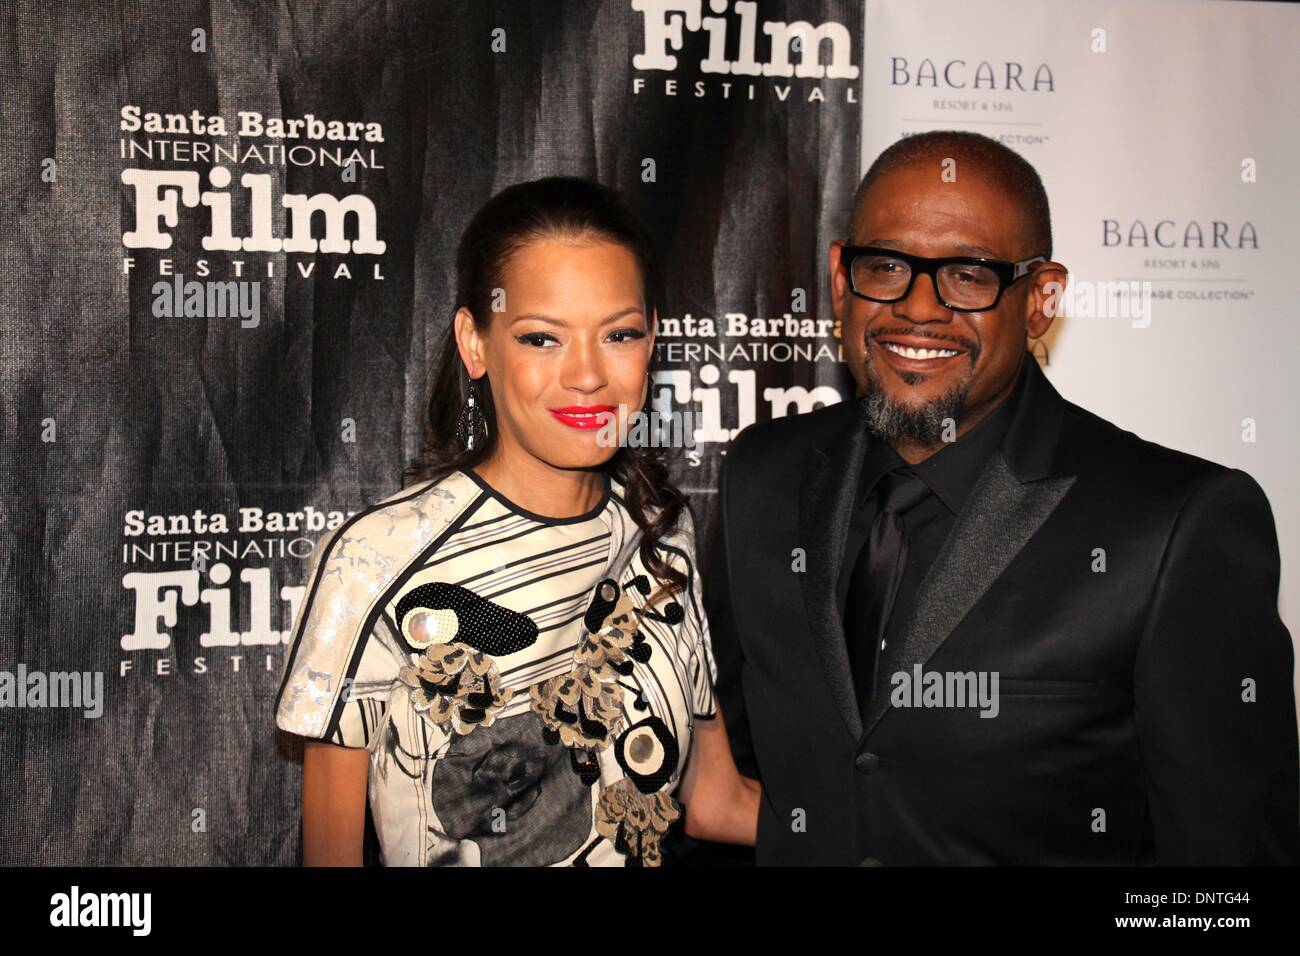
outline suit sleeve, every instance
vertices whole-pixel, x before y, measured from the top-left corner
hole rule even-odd
[[[1228,470],[1208,476],[1191,492],[1172,530],[1157,578],[1150,613],[1135,659],[1135,720],[1146,773],[1156,859],[1158,865],[1263,865],[1300,863],[1300,785],[1291,637],[1278,615],[1279,552],[1271,509],[1261,487],[1244,471]]]
[[[719,498],[715,521],[716,525],[704,585],[704,602],[717,670],[716,696],[722,707],[729,740],[736,766],[744,776],[759,778],[750,731],[741,678],[744,667],[744,654],[737,634],[732,604],[737,597],[732,588],[726,530],[730,518],[729,511],[728,478],[739,450],[738,440],[721,466],[719,478]]]

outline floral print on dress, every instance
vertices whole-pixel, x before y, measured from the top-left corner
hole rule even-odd
[[[671,830],[680,817],[680,810],[676,801],[662,790],[649,795],[641,792],[629,778],[623,778],[601,790],[595,814],[595,824],[598,834],[612,842],[617,850],[626,856],[628,866],[661,866]]]
[[[633,674],[633,659],[643,664],[651,658],[651,648],[637,626],[643,616],[668,623],[681,620],[681,606],[671,601],[665,613],[637,609],[628,592],[633,589],[649,594],[648,578],[640,574],[621,587],[611,578],[598,583],[584,621],[587,629],[574,654],[574,668],[569,672],[531,687],[532,705],[545,724],[547,737],[572,749],[575,769],[586,783],[600,777],[595,754],[606,749],[623,726],[623,686],[618,677]],[[660,866],[664,860],[665,834],[680,817],[679,804],[660,789],[670,780],[678,758],[677,744],[661,719],[650,717],[619,736],[616,757],[628,776],[600,790],[595,819],[597,833],[613,842],[629,866]],[[638,691],[637,704],[644,703]]]
[[[500,676],[494,663],[488,655],[464,644],[454,642],[428,645],[414,666],[409,665],[400,672],[399,679],[410,688],[414,709],[445,732],[468,734],[478,727],[490,726],[513,696],[513,690],[501,687]]]
[[[621,689],[616,683],[603,680],[596,669],[579,664],[571,671],[531,686],[532,706],[542,720],[548,742],[562,744],[567,747],[599,751],[607,746],[612,735],[621,729],[623,717],[619,704],[622,694]]]

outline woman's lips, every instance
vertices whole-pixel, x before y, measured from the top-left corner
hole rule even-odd
[[[589,406],[571,406],[549,409],[550,413],[558,420],[569,427],[582,430],[593,430],[603,428],[609,416],[617,411],[617,407],[609,405],[591,405]]]

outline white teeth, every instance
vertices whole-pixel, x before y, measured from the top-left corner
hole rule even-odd
[[[957,350],[943,349],[919,349],[897,345],[889,342],[881,343],[885,349],[911,359],[928,359],[952,357],[959,354]]]

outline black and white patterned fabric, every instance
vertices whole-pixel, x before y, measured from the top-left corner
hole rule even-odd
[[[690,512],[657,547],[687,578],[686,588],[664,597],[640,560],[638,528],[624,505],[622,486],[607,478],[601,502],[586,515],[556,520],[519,509],[471,472],[456,472],[441,481],[412,486],[360,513],[321,542],[313,556],[275,711],[277,726],[292,733],[370,750],[369,802],[385,865],[661,865],[681,825],[681,808],[673,796],[690,749],[694,719],[713,716],[716,670],[703,611]]]

